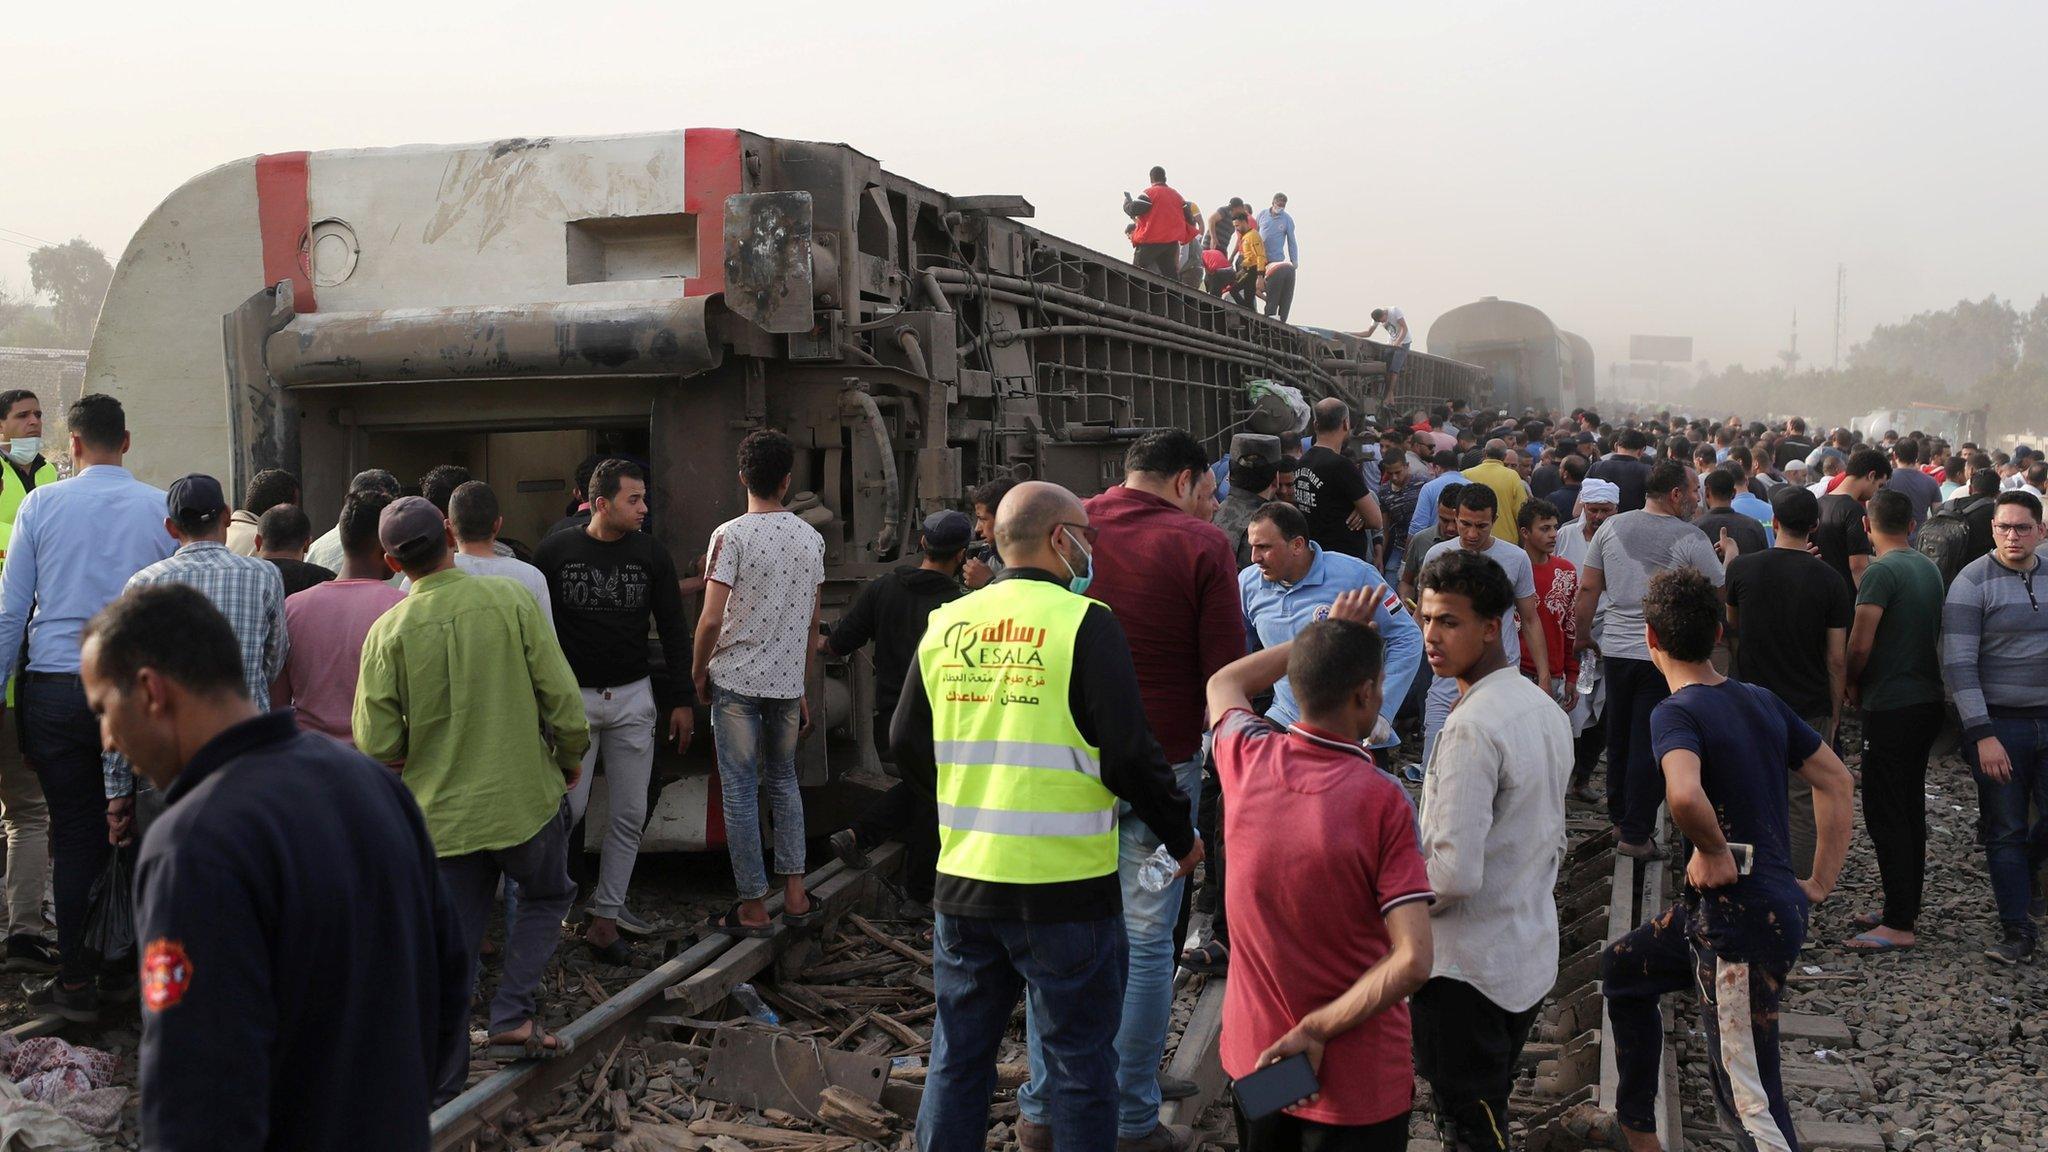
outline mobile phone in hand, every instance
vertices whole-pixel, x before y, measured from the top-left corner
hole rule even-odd
[[[1319,1091],[1320,1085],[1305,1053],[1298,1053],[1259,1069],[1235,1081],[1232,1088],[1247,1119],[1258,1119],[1300,1102]]]
[[[1734,861],[1739,877],[1752,875],[1754,859],[1754,850],[1752,845],[1746,843],[1728,842],[1726,846]]]

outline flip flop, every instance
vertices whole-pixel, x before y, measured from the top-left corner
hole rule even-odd
[[[740,904],[736,901],[723,913],[711,921],[710,926],[719,933],[737,938],[765,938],[774,935],[775,929],[772,916],[768,923],[756,926],[743,923],[740,917]]]
[[[531,1021],[532,1031],[523,1042],[487,1044],[482,1053],[483,1058],[510,1060],[522,1059],[549,1060],[568,1055],[575,1050],[572,1042],[547,1030],[536,1019]],[[554,1039],[557,1044],[553,1047],[547,1046],[548,1039]]]
[[[1845,943],[1845,947],[1853,951],[1868,953],[1877,953],[1914,949],[1915,944],[1899,943],[1876,935],[1872,932],[1866,932],[1853,937]]]
[[[806,889],[805,894],[809,907],[809,911],[799,914],[788,911],[786,907],[782,914],[783,918],[792,925],[799,926],[807,925],[821,919],[824,914],[824,910]]]
[[[1179,966],[1191,972],[1201,974],[1214,974],[1227,970],[1229,955],[1227,946],[1218,941],[1211,940],[1196,947],[1185,950],[1180,956]]]
[[[1853,927],[1866,931],[1882,927],[1881,917],[1867,913],[1856,913],[1849,918]]]

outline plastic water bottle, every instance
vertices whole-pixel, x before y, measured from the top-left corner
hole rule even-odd
[[[1138,879],[1141,888],[1148,892],[1159,892],[1165,890],[1174,880],[1180,863],[1162,843],[1140,866]]]
[[[1596,688],[1599,675],[1599,656],[1590,650],[1581,655],[1579,669],[1576,681],[1577,692],[1582,696],[1591,696]]]
[[[770,1008],[750,983],[740,983],[730,992],[731,999],[751,1018],[770,1025],[780,1025],[779,1015]]]

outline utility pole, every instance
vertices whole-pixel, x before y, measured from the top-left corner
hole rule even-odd
[[[1843,332],[1846,326],[1846,265],[1838,261],[1834,326],[1833,368],[1839,372],[1841,365]]]
[[[1798,363],[1801,359],[1798,349],[1797,321],[1796,309],[1793,314],[1789,348],[1785,351],[1778,354],[1778,358],[1783,362],[1786,375],[1790,376],[1796,372]]]

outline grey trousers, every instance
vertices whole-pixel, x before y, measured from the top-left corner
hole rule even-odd
[[[526,842],[511,847],[440,858],[439,875],[448,889],[466,951],[468,988],[475,989],[480,944],[488,925],[500,873],[519,884],[520,894],[517,919],[508,925],[503,968],[490,1009],[490,1030],[493,1034],[515,1028],[535,1017],[536,990],[560,938],[562,921],[576,892],[567,870],[569,813],[567,802]],[[461,1092],[468,1071],[467,1040],[445,1055],[440,1102]]]
[[[48,936],[41,906],[49,877],[49,813],[39,779],[21,755],[16,724],[0,723],[0,823],[5,835],[5,871],[6,935]]]
[[[650,679],[645,677],[619,687],[581,689],[592,740],[582,760],[583,773],[569,797],[572,824],[585,815],[598,761],[602,757],[607,788],[607,827],[602,844],[599,877],[590,901],[591,915],[615,919],[626,905],[628,890],[648,813],[648,788],[655,751],[657,710]]]

